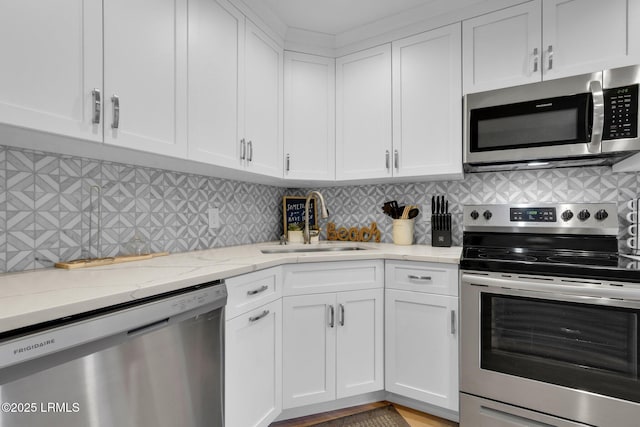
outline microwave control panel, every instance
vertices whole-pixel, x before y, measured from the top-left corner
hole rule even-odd
[[[638,137],[638,85],[636,85],[614,88],[604,90],[604,106],[605,114],[604,121],[603,140],[634,138]]]

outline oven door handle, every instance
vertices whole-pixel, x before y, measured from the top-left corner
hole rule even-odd
[[[606,305],[640,307],[640,288],[633,288],[621,286],[611,286],[586,282],[575,282],[560,284],[555,281],[550,281],[546,283],[542,281],[538,282],[527,281],[517,277],[506,279],[483,276],[467,273],[463,273],[460,278],[463,285],[499,288],[512,291],[508,293],[519,294],[526,293],[530,295],[543,294],[545,299],[549,299]]]
[[[593,111],[592,132],[591,141],[586,145],[590,154],[600,154],[602,151],[602,140],[604,125],[604,99],[602,83],[598,80],[594,80],[589,83],[589,88],[592,94],[593,102]]]

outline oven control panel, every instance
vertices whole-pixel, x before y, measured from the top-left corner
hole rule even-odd
[[[545,203],[541,204],[526,204],[468,205],[463,207],[463,231],[521,232],[528,233],[586,234],[617,235],[618,227],[617,205],[613,203],[564,203],[552,204]]]
[[[510,222],[517,222],[524,221],[529,222],[556,222],[556,207],[517,207],[515,208],[510,208]]]

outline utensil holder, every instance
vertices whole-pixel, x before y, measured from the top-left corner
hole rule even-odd
[[[452,233],[451,228],[452,222],[452,218],[450,213],[446,214],[434,214],[431,216],[432,238],[432,247],[450,247],[452,243]]]
[[[414,227],[414,219],[394,219],[392,226],[392,233],[393,243],[397,245],[413,245]]]

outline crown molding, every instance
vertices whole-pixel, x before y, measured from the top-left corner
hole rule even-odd
[[[230,0],[251,20],[269,33],[284,49],[299,52],[331,57],[340,57],[361,50],[417,34],[498,10],[526,2],[529,0],[457,0],[456,8],[452,9],[450,0],[435,0],[429,3],[335,35],[306,30],[287,26],[262,0]]]

